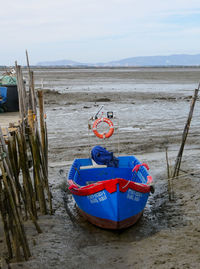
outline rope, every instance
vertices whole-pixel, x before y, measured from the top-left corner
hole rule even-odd
[[[128,184],[132,181],[129,180],[126,185],[125,185],[121,188],[123,189],[128,186]]]

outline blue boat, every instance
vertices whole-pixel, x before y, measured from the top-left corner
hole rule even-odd
[[[110,164],[104,165],[94,165],[91,158],[81,159],[75,159],[70,169],[68,176],[68,180],[69,188],[82,215],[93,224],[106,229],[119,229],[126,228],[137,222],[142,215],[150,193],[153,189],[152,184],[152,178],[148,173],[149,167],[144,163],[140,163],[136,157],[132,156],[122,156],[115,159],[117,165]]]

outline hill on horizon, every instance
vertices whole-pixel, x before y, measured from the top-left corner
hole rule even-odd
[[[200,54],[191,55],[187,54],[173,54],[175,55],[163,56],[141,56],[122,59],[117,61],[113,61],[102,63],[83,63],[70,60],[47,61],[37,63],[37,66],[68,66],[73,67],[77,66],[98,67],[124,67],[151,66],[200,66]]]

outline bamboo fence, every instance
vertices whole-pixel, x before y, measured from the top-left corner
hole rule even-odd
[[[0,214],[1,214],[8,256],[6,257],[8,261],[13,260],[17,261],[28,260],[31,254],[24,226],[24,221],[31,219],[38,233],[41,233],[42,231],[38,223],[38,215],[53,214],[52,203],[52,197],[49,186],[48,179],[48,150],[47,127],[45,119],[44,110],[43,91],[36,92],[34,88],[34,75],[29,66],[28,55],[27,53],[27,61],[29,81],[29,87],[28,91],[26,90],[21,67],[15,63],[19,101],[19,111],[20,119],[17,125],[8,128],[4,136],[0,125]],[[39,118],[36,111],[39,110]],[[38,101],[38,109],[37,108]]]

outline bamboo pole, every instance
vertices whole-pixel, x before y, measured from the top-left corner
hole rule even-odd
[[[18,97],[19,101],[19,107],[20,117],[23,122],[26,116],[26,99],[25,101],[26,94],[24,90],[24,85],[23,78],[21,70],[21,66],[17,65],[17,62],[15,62],[15,66],[17,78]]]
[[[40,122],[40,127],[41,143],[43,151],[44,153],[45,149],[45,131],[44,116],[44,106],[43,91],[39,90],[38,93],[39,106]]]
[[[18,148],[20,159],[20,166],[22,170],[23,180],[23,184],[27,202],[27,206],[29,211],[29,213],[32,217],[32,214],[37,220],[36,201],[34,192],[30,175],[29,170],[28,159],[27,155],[26,142],[23,134],[22,131],[17,134]]]
[[[30,75],[31,90],[32,104],[32,108],[35,115],[37,114],[37,110],[36,108],[37,102],[35,90],[34,81],[34,72],[32,71],[31,70]]]
[[[40,157],[41,167],[42,171],[42,177],[44,181],[45,187],[47,191],[49,206],[50,215],[51,214],[53,214],[52,199],[52,195],[49,187],[48,176],[48,168],[42,147],[41,148],[41,143],[38,131],[36,133],[36,140],[37,144],[38,154]]]
[[[8,138],[7,142],[8,146],[8,150],[9,158],[13,173],[13,178],[14,176],[16,188],[17,198],[19,202],[19,209],[22,213],[21,202],[21,198],[22,198],[24,206],[25,206],[25,212],[27,216],[26,205],[26,203],[24,198],[24,194],[21,186],[19,180],[18,164],[18,160],[17,156],[14,155],[17,154],[15,146],[16,146],[15,142],[14,137],[9,135]]]
[[[187,121],[186,122],[182,136],[182,140],[181,144],[176,160],[174,168],[173,177],[174,178],[178,176],[179,174],[180,167],[182,159],[182,155],[183,155],[184,148],[189,130],[192,118],[195,105],[197,99],[200,86],[200,82],[199,85],[197,89],[195,89],[193,98],[192,98],[191,102],[190,109]]]
[[[19,67],[18,69],[17,60],[15,63],[15,68],[17,80],[18,97],[19,105],[19,109],[20,119],[23,119],[24,117],[24,112],[23,108],[21,95],[22,95],[21,91],[20,82]]]
[[[43,91],[41,90],[39,91],[38,92],[39,109],[40,117],[40,128],[41,142],[41,146],[43,147],[40,147],[40,143],[39,134],[37,137],[38,144],[38,148],[42,148],[41,149],[40,153],[41,155],[41,162],[43,170],[43,173],[45,181],[45,185],[47,190],[48,198],[50,213],[53,214],[52,201],[52,195],[49,187],[48,178],[48,141],[47,132],[46,123],[44,119],[45,118],[44,113],[44,102]]]
[[[8,258],[11,259],[13,258],[13,254],[11,242],[9,230],[9,226],[7,218],[7,213],[5,205],[5,193],[2,187],[2,179],[0,179],[0,210],[2,218],[2,220],[4,228],[5,238],[8,251]]]
[[[13,178],[14,176],[11,164],[9,157],[8,149],[7,149],[3,135],[1,127],[0,128],[0,139],[2,155],[3,153],[5,156],[2,161],[5,168],[8,176],[10,177],[8,178]],[[13,180],[11,180],[12,190],[14,197],[15,195],[16,201],[18,208],[20,207],[20,201],[17,193],[16,182]]]
[[[12,234],[12,244],[14,256],[16,261],[21,261],[23,260],[20,248],[20,240],[17,229],[16,230],[16,225],[14,224],[14,220],[11,207],[8,199],[8,195],[6,194],[7,199],[6,200],[6,206],[8,218],[9,225],[11,236]]]
[[[174,198],[173,183],[171,176],[171,173],[169,163],[168,153],[168,149],[166,146],[166,156],[167,170],[168,186],[168,191],[169,199],[171,202]]]
[[[167,170],[167,177],[170,178],[170,171],[169,166],[168,153],[168,149],[166,146],[166,156]]]
[[[26,49],[26,57],[28,70],[29,78],[29,109],[32,110],[35,115],[36,115],[36,97],[34,85],[34,74],[32,70],[31,72],[29,61],[28,51]]]
[[[39,93],[40,127],[40,133],[37,120],[36,97],[34,86],[34,74],[30,69],[28,55],[26,51],[27,59],[27,64],[29,72],[29,103],[28,101],[21,67],[15,63],[16,68],[20,116],[21,120],[16,130],[7,133],[8,140],[6,145],[0,126],[0,168],[2,175],[0,178],[0,211],[4,227],[5,239],[7,246],[9,259],[15,257],[17,261],[22,260],[22,250],[25,261],[31,256],[30,251],[25,232],[22,220],[24,220],[24,213],[26,218],[30,217],[38,233],[42,232],[37,222],[37,205],[39,204],[40,211],[43,215],[47,213],[47,208],[45,196],[47,192],[49,204],[49,210],[52,215],[53,210],[52,207],[52,197],[49,186],[48,179],[48,142],[47,127],[44,118],[44,108],[43,93]],[[30,173],[28,153],[30,147],[33,164],[33,175]]]
[[[47,214],[46,202],[45,200],[44,189],[44,185],[41,179],[40,162],[40,157],[38,153],[37,143],[36,140],[36,136],[35,138],[31,132],[29,135],[29,136],[31,147],[31,148],[33,163],[34,177],[36,190],[39,203],[40,207],[40,210],[42,214]]]
[[[25,118],[27,116],[28,106],[28,101],[27,96],[28,98],[26,91],[26,89],[23,77],[21,66],[19,66],[20,79],[20,83],[22,92],[22,97],[21,95],[23,102],[25,114]]]
[[[3,181],[8,197],[9,203],[11,208],[14,221],[16,228],[16,232],[18,235],[20,239],[21,244],[24,254],[25,260],[29,260],[27,259],[31,256],[30,251],[25,233],[24,228],[21,221],[19,213],[17,207],[16,203],[15,198],[13,195],[11,181],[12,181],[9,177],[9,175],[7,178],[7,172],[4,168],[4,164],[1,158],[0,163],[0,168],[2,172]],[[0,149],[1,149],[0,153],[1,155],[3,154],[2,149],[1,147]]]

